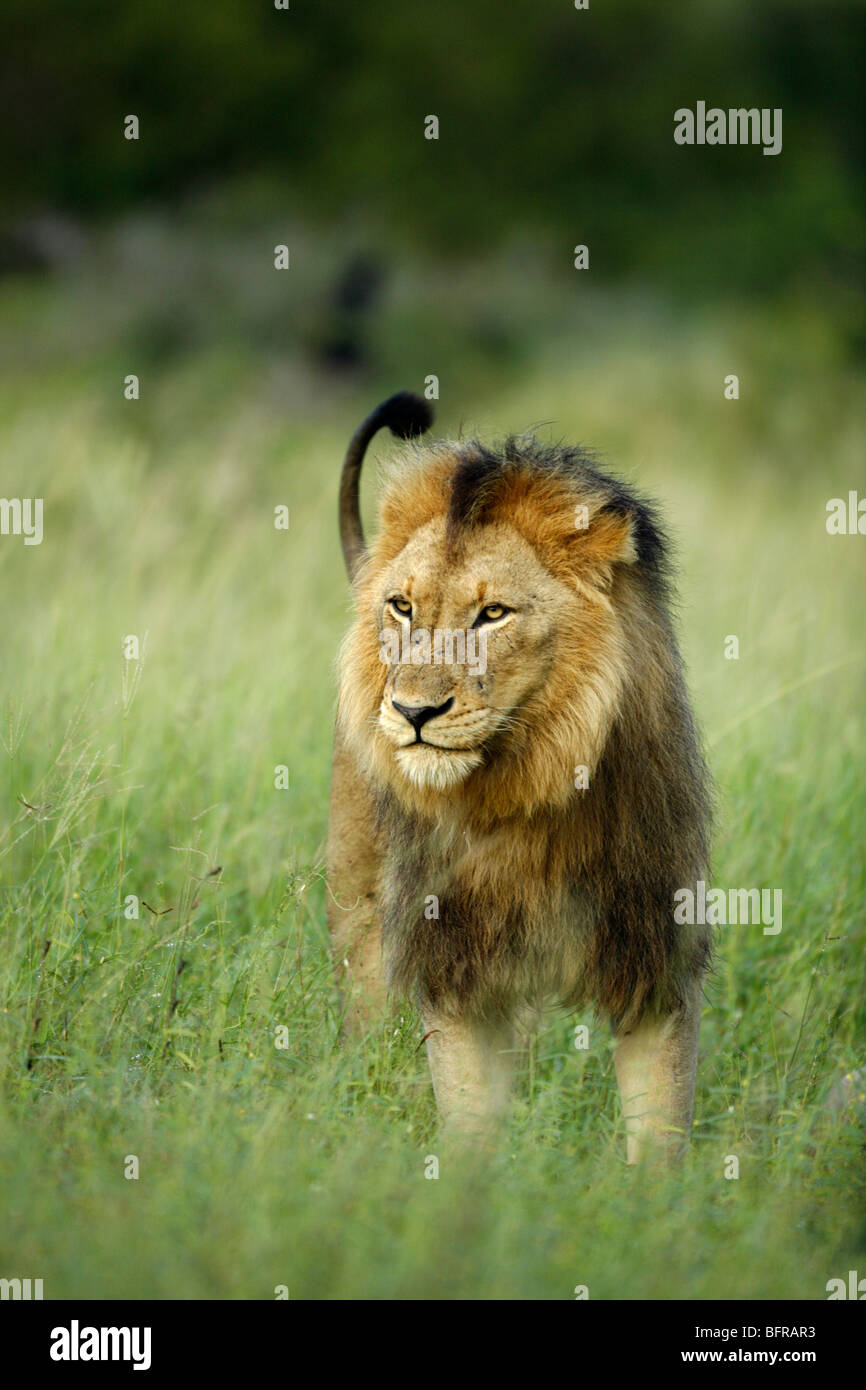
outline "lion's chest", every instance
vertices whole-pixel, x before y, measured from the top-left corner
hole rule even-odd
[[[458,834],[440,831],[415,839],[410,871],[402,854],[400,871],[386,863],[382,887],[383,941],[386,971],[394,988],[418,989],[422,996],[436,1001],[448,998],[481,1004],[502,1000],[536,1002],[552,996],[570,997],[580,992],[588,917],[569,873],[568,857],[557,843],[539,832],[518,837],[503,832]]]

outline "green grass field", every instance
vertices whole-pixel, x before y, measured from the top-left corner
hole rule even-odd
[[[273,301],[273,270],[230,248],[255,322],[236,321],[215,268],[166,251],[146,226],[134,244],[142,273],[130,277],[122,244],[105,246],[75,277],[7,286],[0,297],[0,439],[4,497],[44,497],[44,543],[1,536],[2,632],[0,787],[0,1276],[43,1278],[46,1298],[272,1299],[279,1285],[296,1298],[572,1299],[581,1284],[593,1299],[824,1298],[827,1280],[866,1266],[861,1123],[823,1117],[828,1089],[864,1057],[864,537],[827,536],[825,502],[865,487],[862,385],[820,305],[797,303],[676,313],[647,295],[554,289],[495,264],[476,277],[419,276],[395,287],[374,330],[377,368],[352,386],[315,372],[292,332],[313,315],[312,299]],[[574,1019],[553,1017],[530,1053],[503,1143],[472,1165],[440,1145],[418,1018],[406,1004],[363,1045],[338,1045],[339,1013],[324,928],[323,856],[337,645],[350,609],[335,525],[341,451],[358,418],[391,389],[420,388],[427,372],[440,374],[439,430],[494,435],[529,426],[585,443],[660,500],[675,539],[681,571],[679,623],[691,686],[720,793],[713,882],[784,890],[783,931],[722,927],[705,1009],[692,1153],[673,1178],[627,1169],[607,1031],[591,1019],[588,1051],[573,1047]],[[141,400],[123,400],[123,376],[141,373]],[[723,378],[739,374],[740,400],[724,400]],[[290,507],[289,531],[273,527],[277,505]],[[739,660],[724,659],[727,636],[739,637]],[[493,328],[471,337],[486,303]],[[129,634],[139,639],[139,660],[122,655]],[[288,789],[274,788],[276,766],[288,767]],[[372,519],[373,470],[364,495]]]

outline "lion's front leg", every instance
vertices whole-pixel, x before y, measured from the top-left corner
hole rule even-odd
[[[516,1029],[511,1021],[494,1022],[450,1016],[428,1009],[422,1013],[428,1055],[437,1107],[446,1131],[471,1137],[486,1137],[495,1131],[496,1125],[508,1108],[518,1044]]]
[[[357,1036],[369,1030],[387,1014],[388,1003],[382,966],[381,923],[378,901],[378,883],[382,849],[377,828],[372,795],[357,765],[338,734],[335,741],[327,854],[328,874],[327,914],[337,980],[344,1011],[344,1034]]]
[[[650,1150],[669,1160],[679,1157],[687,1146],[691,1131],[701,1007],[701,981],[697,980],[691,987],[682,1008],[666,1015],[645,1016],[632,1030],[618,1034],[614,1053],[615,1069],[627,1130],[627,1163],[634,1164]]]

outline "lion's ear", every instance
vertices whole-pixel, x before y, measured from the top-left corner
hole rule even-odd
[[[630,564],[638,559],[632,514],[627,510],[607,505],[592,513],[585,509],[578,508],[573,554],[576,565],[601,588],[608,589],[613,581],[614,566],[621,563]]]

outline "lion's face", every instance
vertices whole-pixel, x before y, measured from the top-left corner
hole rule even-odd
[[[631,569],[635,555],[629,517],[606,507],[605,495],[564,480],[518,470],[502,479],[482,515],[458,516],[453,499],[459,494],[463,455],[450,452],[422,455],[418,466],[399,476],[382,499],[381,526],[356,588],[357,616],[343,646],[339,725],[373,785],[387,787],[418,814],[443,820],[451,810],[479,825],[514,812],[530,815],[534,808],[564,806],[574,793],[576,767],[594,771],[612,725],[628,663],[630,587],[622,572]],[[576,504],[584,502],[589,525],[576,526]]]
[[[376,617],[386,677],[378,714],[378,727],[393,749],[398,768],[416,787],[447,788],[463,780],[481,764],[495,737],[508,731],[548,680],[551,665],[556,661],[558,630],[569,627],[575,596],[543,567],[527,542],[512,528],[502,523],[478,528],[471,548],[457,558],[446,555],[445,519],[438,518],[419,530],[379,578]]]

